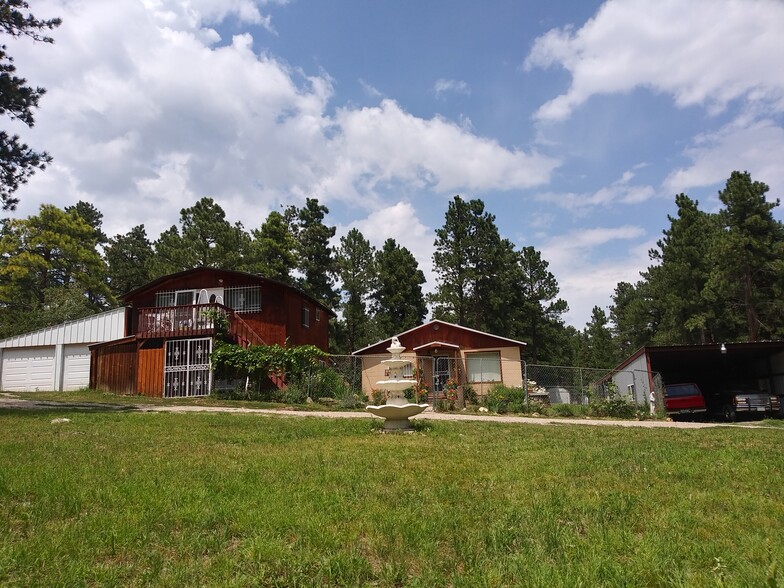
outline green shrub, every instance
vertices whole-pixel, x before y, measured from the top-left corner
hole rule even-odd
[[[622,397],[612,393],[610,393],[607,398],[597,399],[592,399],[588,406],[590,415],[600,417],[631,418],[637,417],[639,410],[638,405],[634,402],[626,397]]]
[[[463,396],[465,404],[470,404],[474,405],[478,403],[478,399],[477,394],[473,387],[469,384],[465,384],[462,386],[463,392]]]
[[[355,393],[347,390],[343,396],[339,399],[338,404],[339,408],[352,409],[363,408],[367,403],[367,398],[362,394]]]
[[[373,389],[371,396],[372,404],[377,406],[386,403],[386,395],[384,390],[380,389]]]
[[[567,417],[572,417],[583,416],[587,414],[589,408],[585,405],[573,404],[555,404],[550,406],[550,411],[554,416]]]
[[[509,412],[523,412],[526,405],[526,393],[524,388],[510,387],[500,384],[491,388],[485,400],[485,404],[489,410],[501,414]]]

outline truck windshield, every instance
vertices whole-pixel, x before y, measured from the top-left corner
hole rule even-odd
[[[670,398],[700,395],[701,394],[698,388],[695,384],[679,384],[677,385],[669,385],[665,386],[665,396]]]

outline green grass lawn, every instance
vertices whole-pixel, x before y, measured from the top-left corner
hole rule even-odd
[[[0,585],[9,586],[601,586],[784,586],[784,430],[768,429],[649,430],[608,427],[507,425],[499,423],[423,423],[415,434],[380,434],[370,421],[289,418],[252,415],[53,411],[0,411]],[[64,417],[72,422],[52,424],[51,419]]]

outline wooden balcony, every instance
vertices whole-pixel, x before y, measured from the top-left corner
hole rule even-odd
[[[218,334],[222,316],[228,323],[228,337],[244,347],[250,344],[266,344],[235,311],[219,303],[202,304],[162,307],[139,308],[136,329],[136,334],[139,339],[189,337],[211,337]]]

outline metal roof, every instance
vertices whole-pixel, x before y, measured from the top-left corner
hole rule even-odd
[[[64,344],[81,344],[102,342],[120,338],[125,335],[125,318],[126,308],[122,307],[106,312],[48,327],[35,331],[0,340],[0,349],[5,348],[37,347]]]

